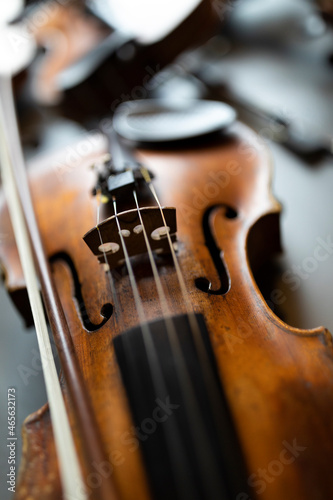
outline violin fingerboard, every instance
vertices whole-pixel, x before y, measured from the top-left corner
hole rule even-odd
[[[219,379],[206,325],[203,315],[194,315],[191,322],[188,315],[181,315],[167,319],[163,319],[147,323],[143,328],[139,326],[128,331],[114,339],[114,347],[131,409],[135,430],[132,438],[140,444],[154,499],[167,500],[171,498],[179,500],[233,500],[241,493],[247,494],[246,472],[241,451],[224,392]],[[194,316],[196,328],[192,329]],[[207,387],[207,376],[211,385]],[[198,347],[205,351],[200,353]],[[195,340],[196,334],[201,337]]]

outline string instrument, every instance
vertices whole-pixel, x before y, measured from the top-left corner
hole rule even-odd
[[[317,6],[319,9],[324,18],[328,23],[332,23],[333,17],[333,4],[331,0],[317,0]]]
[[[81,121],[112,114],[121,102],[131,99],[146,98],[153,87],[150,81],[162,69],[173,61],[182,52],[207,40],[218,27],[218,15],[211,0],[204,0],[193,2],[194,8],[183,18],[177,19],[177,24],[168,30],[163,36],[145,41],[122,31],[108,18],[106,19],[93,9],[94,2],[85,2],[81,0],[68,0],[62,3],[52,0],[28,8],[25,14],[25,23],[36,40],[41,52],[34,63],[30,86],[31,96],[36,104],[56,107],[62,114]]]
[[[109,140],[102,133],[89,136],[88,142],[73,144],[78,160],[69,160],[64,152],[35,160],[28,168],[30,192],[25,183],[25,169],[17,168],[17,191],[23,206],[48,317],[62,367],[62,391],[83,482],[73,475],[68,495],[63,464],[55,447],[60,433],[47,405],[26,419],[23,431],[23,454],[15,498],[52,500],[62,498],[192,500],[210,499],[265,500],[326,499],[333,491],[330,471],[332,452],[332,341],[329,332],[323,328],[305,331],[289,327],[274,315],[263,299],[254,277],[255,270],[270,254],[280,250],[279,225],[280,206],[271,193],[271,158],[258,136],[239,121],[232,121],[223,129],[176,139],[177,126],[165,112],[162,130],[167,136],[163,141],[153,125],[148,136],[139,138],[142,147],[135,146],[135,126],[138,118],[134,113],[124,121],[133,126],[127,134],[118,119],[118,131],[128,137],[115,138],[113,126],[108,130]],[[9,292],[18,294],[25,282],[6,202],[1,194],[0,228],[8,237],[0,242],[0,256]],[[7,82],[1,80],[2,114],[9,116],[8,146],[2,142],[2,163],[22,164]],[[194,120],[188,109],[176,115],[191,129]]]
[[[68,354],[72,367],[64,369],[64,392],[89,496],[94,499],[103,480],[112,479],[116,498],[227,498],[302,499],[325,498],[332,490],[330,470],[332,423],[331,419],[332,347],[330,334],[322,328],[304,332],[287,326],[267,307],[254,280],[253,271],[272,251],[279,250],[279,207],[270,190],[271,169],[269,153],[253,132],[237,121],[216,137],[187,145],[135,150],[135,162],[124,170],[106,160],[109,145],[104,136],[91,136],[92,151],[75,164],[68,164],[61,152],[50,158],[37,160],[29,167],[29,180],[39,228],[71,336],[73,351]],[[24,451],[16,498],[61,498],[61,489],[48,409],[47,405],[27,419],[24,426]],[[87,436],[80,434],[80,419],[76,397],[87,397],[106,457],[98,463],[90,462],[84,451]],[[9,292],[21,288],[24,281],[13,237],[2,242],[1,259]],[[91,166],[106,162],[110,176],[100,178],[99,196],[111,198],[102,211],[93,193],[97,177]],[[2,199],[0,225],[8,235],[12,235],[6,207]],[[62,344],[57,340],[61,357]]]

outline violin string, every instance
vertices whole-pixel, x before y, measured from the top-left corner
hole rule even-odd
[[[164,432],[168,435],[166,440],[168,447],[168,452],[171,458],[172,453],[177,454],[177,461],[170,460],[172,466],[175,479],[180,498],[185,498],[184,495],[190,493],[193,500],[197,498],[196,493],[192,486],[192,484],[187,478],[191,477],[188,471],[185,475],[181,474],[179,468],[174,465],[176,463],[186,463],[186,457],[183,446],[181,444],[181,438],[179,429],[175,427],[175,423],[171,422],[171,429],[169,424],[169,428],[164,425]],[[153,378],[154,389],[157,395],[167,394],[166,385],[162,373],[158,373],[156,367],[150,366]],[[118,296],[115,289],[111,271],[107,260],[107,256],[103,246],[102,246],[105,263],[108,267],[108,273],[110,281],[110,286],[112,290],[113,299],[116,310],[120,311]],[[149,341],[146,330],[146,335],[143,334],[148,359],[149,348],[154,350],[153,357],[158,358],[154,346]],[[133,271],[130,262],[126,257],[128,254],[124,240],[123,239],[122,244],[125,257],[126,266],[129,274],[133,275]],[[103,239],[99,227],[100,205],[98,202],[97,209],[97,228],[101,244],[103,245]],[[122,235],[119,223],[116,205],[114,209],[120,238],[122,238]],[[133,354],[129,348],[131,358]],[[150,330],[148,335],[151,337]],[[133,294],[137,297],[137,293]],[[189,471],[188,463],[187,470]],[[125,340],[126,343],[126,335]]]
[[[163,288],[162,284],[157,268],[147,233],[142,217],[138,201],[137,194],[135,190],[133,190],[133,195],[135,202],[139,218],[143,233],[148,255],[154,278],[163,315],[167,321],[168,327],[170,320],[170,312],[166,297]]]
[[[46,389],[48,398],[57,454],[59,462],[60,474],[65,499],[87,500],[87,496],[77,455],[68,417],[52,352],[43,305],[41,299],[31,246],[15,181],[11,155],[8,149],[5,130],[5,115],[3,107],[4,91],[4,86],[8,87],[7,82],[0,78],[1,97],[0,102],[0,146],[1,169],[3,185],[13,226],[14,233],[25,279],[35,325],[38,344],[40,352]]]
[[[181,388],[185,403],[186,411],[189,417],[190,431],[192,435],[192,440],[197,458],[199,463],[201,462],[200,472],[207,491],[208,498],[214,498],[214,492],[222,490],[219,487],[220,479],[216,464],[213,459],[209,449],[207,432],[205,428],[202,416],[195,395],[193,384],[190,378],[184,355],[177,334],[173,319],[170,313],[168,305],[151,247],[138,202],[136,191],[132,191],[144,237],[148,255],[154,278],[162,310],[168,337],[173,356]]]
[[[166,230],[166,237],[167,237],[174,266],[176,271],[177,277],[182,295],[186,308],[190,320],[192,324],[191,326],[194,326],[194,321],[190,317],[194,316],[192,305],[189,299],[186,287],[184,278],[180,268],[173,244],[168,228],[165,217],[164,212],[157,194],[155,189],[152,183],[152,180],[148,171],[142,168],[141,171],[152,194],[157,204],[162,218],[163,224]]]
[[[143,304],[140,296],[134,273],[121,227],[117,210],[116,197],[113,195],[113,205],[116,222],[125,260],[127,270],[134,298],[135,305],[139,318],[142,335],[146,352],[155,392],[157,397],[167,396],[167,389],[164,377],[158,362],[158,358],[151,331],[145,315]],[[172,419],[168,419],[167,424],[169,425],[164,425],[165,432],[167,433],[166,440],[169,456],[177,454],[177,460],[170,460],[175,478],[177,488],[180,494],[180,498],[186,498],[191,493],[190,497],[194,500],[197,498],[197,494],[190,479],[188,461],[185,454],[179,430]],[[187,471],[183,473],[181,468],[177,465],[181,462]]]
[[[170,460],[172,466],[177,488],[180,494],[180,498],[185,498],[185,493],[190,494],[192,499],[196,500],[197,496],[192,484],[188,479],[190,476],[189,472],[183,475],[175,464],[180,463],[186,464],[187,471],[189,471],[189,467],[187,463],[185,451],[181,443],[181,438],[179,430],[176,426],[175,422],[170,422],[168,427],[164,426],[164,430],[167,435],[166,441],[168,446],[168,452],[171,458],[172,453],[177,455],[177,461]],[[104,249],[102,235],[99,227],[100,215],[100,198],[97,202],[97,229],[102,247],[105,263],[108,267],[107,274],[109,275],[110,285],[112,292],[114,305],[117,311],[120,311],[120,306],[110,268],[108,264],[106,253]],[[149,366],[152,373],[155,392],[160,395],[167,394],[166,386],[161,371],[156,369],[157,367]],[[117,223],[120,239],[122,239],[122,246],[124,253],[128,274],[134,276],[133,270],[129,260],[126,245],[121,231],[116,207],[114,199],[114,211]],[[153,344],[149,342],[149,338],[147,338],[147,329],[144,336],[145,346],[148,358],[148,349],[154,350],[153,357],[157,358],[156,350]],[[116,317],[122,318],[121,313]],[[149,335],[151,339],[151,332],[148,331]],[[129,350],[130,355],[134,354]],[[139,293],[135,293],[136,298]]]
[[[120,313],[120,305],[113,278],[108,262],[101,231],[99,226],[100,222],[101,193],[97,193],[96,200],[97,205],[96,212],[97,219],[96,223],[96,227],[99,237],[101,245],[107,277],[109,284],[111,292],[113,303],[113,316],[115,321],[115,316],[117,316],[117,321],[120,327],[124,326],[122,316]]]
[[[123,234],[120,224],[117,209],[116,198],[114,195],[112,198],[115,217],[116,222],[121,243],[124,255],[126,265],[131,286],[133,293],[135,303],[139,318],[140,323],[143,327],[145,329],[145,333],[147,333],[147,328],[148,328],[145,314],[141,298],[139,292],[132,266]],[[149,328],[148,333],[149,335]]]
[[[196,315],[194,314],[192,305],[189,299],[185,282],[175,251],[168,229],[163,209],[155,189],[152,183],[152,180],[147,169],[142,168],[142,174],[159,208],[164,226],[166,230],[166,234],[180,287],[181,293],[184,301],[194,340],[201,367],[203,371],[207,392],[215,421],[221,444],[223,444],[222,432],[219,424],[220,416],[223,411],[222,404],[219,396],[220,392],[206,351],[200,331],[200,327]]]
[[[198,353],[200,363],[205,366],[210,366],[206,351],[202,340],[198,323],[196,317],[191,310],[191,304],[188,299],[186,287],[175,253],[163,211],[151,181],[148,171],[146,173],[149,177],[148,181],[154,197],[158,204],[166,231],[170,248],[175,266],[183,297],[185,302],[191,330],[197,334],[194,335],[195,343],[195,347]],[[159,276],[144,225],[141,216],[135,190],[133,193],[144,232],[147,250],[153,272],[163,314],[166,321],[166,326],[171,345],[178,360],[182,358],[182,353],[173,322],[170,318],[168,305]],[[192,422],[193,415],[197,415],[200,422],[196,427],[201,429],[200,437],[203,437],[205,430],[202,424],[202,419],[200,413],[196,407],[197,403],[193,389],[183,360],[181,368],[181,372],[182,376],[179,377],[182,384],[182,391],[187,399],[187,407],[191,408],[189,421]],[[216,382],[212,373],[205,377],[205,382],[213,382],[208,384],[208,392],[211,393],[211,398],[212,404],[219,394],[211,390]],[[198,448],[205,449],[207,441],[204,439],[200,439],[202,445]],[[133,270],[129,274],[132,285],[135,281]],[[124,247],[124,239],[120,232],[120,239]],[[193,436],[192,442],[197,443],[197,436]],[[214,462],[211,466],[210,471],[215,468]],[[141,300],[138,293],[134,293]],[[184,384],[184,380],[187,380],[187,384]],[[215,413],[217,419],[220,416]],[[114,206],[115,214],[118,215]],[[216,476],[219,477],[218,470]],[[209,477],[209,472],[205,477]],[[141,301],[142,310],[144,309]],[[175,337],[176,341],[172,342]],[[117,217],[117,223],[119,222]]]

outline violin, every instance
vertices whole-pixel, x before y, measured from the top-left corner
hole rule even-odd
[[[327,23],[332,23],[333,17],[333,5],[331,1],[329,0],[317,0],[317,6],[323,17],[325,21],[329,22]]]
[[[252,271],[270,252],[279,250],[279,206],[270,192],[271,169],[269,155],[254,133],[238,122],[212,143],[176,149],[136,150],[136,159],[148,172],[135,187],[139,208],[133,208],[133,200],[120,196],[112,215],[98,225],[92,191],[97,180],[90,165],[104,160],[108,145],[102,137],[90,137],[94,147],[89,155],[75,165],[67,163],[60,153],[51,158],[38,160],[28,169],[32,194],[45,249],[70,331],[84,387],[90,401],[107,458],[92,466],[86,478],[90,496],[105,477],[111,477],[119,498],[194,498],[251,498],[320,498],[332,490],[327,457],[331,455],[330,386],[332,379],[331,335],[324,329],[303,331],[288,327],[269,309],[259,291]],[[49,414],[47,406],[27,419],[24,429],[24,453],[16,498],[28,498],[38,488],[38,498],[61,498],[61,491]],[[8,290],[20,288],[24,280],[12,237],[2,244],[1,257],[6,269]],[[135,238],[143,239],[143,227],[147,227],[149,242],[154,244],[153,233],[164,239],[164,245],[154,249],[158,280],[154,275],[146,252],[136,256]],[[95,256],[82,237],[98,227],[104,245]],[[166,241],[158,205],[162,207],[173,244],[177,234],[176,261]],[[76,422],[78,417],[65,380],[65,392],[71,421]],[[1,227],[11,232],[6,207],[2,201]],[[171,322],[177,345],[171,348],[166,325]],[[153,353],[143,344],[145,327],[154,346]],[[109,231],[103,228],[111,221],[114,249],[105,238]],[[147,195],[147,184],[151,182],[159,202]],[[86,437],[76,433],[76,445],[80,451]],[[128,250],[130,257],[124,259],[120,233]],[[218,464],[216,477],[206,466]],[[158,282],[164,290],[162,302],[157,292]],[[183,392],[182,383],[194,398],[194,403]],[[155,387],[160,375],[167,385]],[[209,491],[212,476],[215,480],[213,491]],[[59,178],[58,164],[65,166]],[[187,407],[191,403],[199,418]],[[177,229],[172,213],[174,209],[177,217]],[[117,234],[116,220],[122,229]]]
[[[155,85],[151,80],[167,65],[174,61],[179,54],[206,41],[218,29],[218,15],[211,0],[193,1],[193,8],[165,33],[161,36],[146,40],[125,32],[114,23],[93,8],[96,2],[84,2],[80,0],[59,1],[53,0],[27,9],[24,20],[29,33],[34,37],[39,48],[39,54],[32,66],[29,90],[32,101],[39,106],[50,106],[62,115],[84,123],[112,114],[120,103],[128,100],[146,98]]]
[[[19,191],[47,312],[62,368],[62,392],[82,481],[73,476],[68,494],[58,453],[56,423],[47,405],[26,419],[23,430],[24,451],[15,494],[16,499],[56,499],[63,498],[215,500],[226,499],[307,500],[327,498],[333,491],[330,469],[333,427],[331,420],[333,372],[332,341],[327,329],[301,330],[287,326],[269,309],[257,285],[254,272],[271,254],[280,251],[279,218],[281,207],[271,193],[272,165],[266,145],[245,124],[232,120],[223,128],[188,137],[176,137],[165,112],[162,129],[169,137],[160,137],[146,112],[145,121],[151,134],[131,137],[114,117],[108,140],[104,133],[90,134],[88,142],[72,144],[76,160],[68,159],[66,151],[32,161],[28,170],[31,198],[23,184],[24,174],[18,169]],[[8,211],[11,199],[1,196],[0,227],[9,237],[1,241],[0,255],[9,294],[23,289],[26,281]],[[12,128],[12,140],[1,161],[11,163],[22,161],[14,153],[17,142]],[[139,117],[134,113],[125,120],[132,134]],[[190,108],[177,114],[191,129]],[[118,122],[118,136],[114,137],[114,128]]]

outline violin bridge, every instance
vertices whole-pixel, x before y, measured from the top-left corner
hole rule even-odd
[[[85,242],[101,264],[108,263],[110,269],[114,269],[124,263],[125,258],[121,240],[118,229],[116,216],[112,216],[102,222],[96,227],[87,232],[83,237]],[[159,207],[139,208],[143,223],[147,234],[151,248],[156,254],[169,254],[171,250],[167,234],[169,232],[172,243],[176,241],[177,224],[176,221],[176,209],[171,207],[163,208],[163,213],[166,223],[165,227]],[[126,247],[129,257],[133,257],[138,255],[147,253],[147,248],[141,223],[137,209],[132,209],[118,214],[118,218]]]

